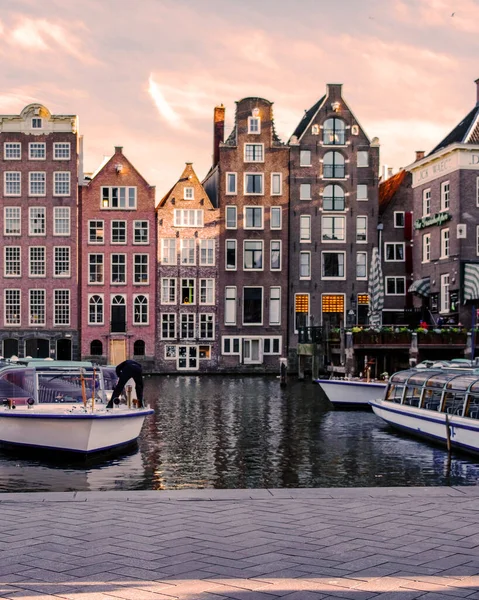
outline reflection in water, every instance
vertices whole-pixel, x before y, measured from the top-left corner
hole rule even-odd
[[[97,458],[86,462],[47,461],[33,450],[21,454],[0,453],[0,491],[43,491],[211,488],[247,488],[458,485],[476,485],[479,475],[479,464],[472,458],[453,456],[449,465],[446,451],[394,432],[372,413],[356,411],[333,411],[317,385],[290,381],[287,388],[280,388],[278,378],[167,376],[146,379],[145,396],[157,411],[146,421],[138,446],[121,455]]]

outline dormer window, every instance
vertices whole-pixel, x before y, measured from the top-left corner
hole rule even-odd
[[[248,134],[260,134],[261,132],[261,122],[259,116],[251,116],[249,117],[248,118]]]
[[[32,129],[41,129],[42,127],[42,118],[38,117],[33,117],[32,120]]]
[[[193,200],[194,198],[194,188],[192,187],[185,187],[184,190],[184,199],[187,200]]]

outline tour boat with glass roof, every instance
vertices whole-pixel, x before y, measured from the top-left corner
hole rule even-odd
[[[447,445],[447,447],[475,453],[479,452],[479,369],[434,368],[410,369],[395,373],[389,380],[385,395],[370,401],[373,411],[390,425],[414,435]]]

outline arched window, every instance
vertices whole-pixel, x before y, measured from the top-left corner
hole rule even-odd
[[[345,145],[345,126],[344,122],[340,119],[336,118],[330,118],[325,121],[323,127],[323,141],[324,145]]]
[[[134,355],[137,356],[144,356],[145,354],[145,342],[142,340],[136,340],[134,343]]]
[[[344,190],[338,185],[329,185],[324,188],[323,197],[323,210],[328,211],[343,211],[345,208],[345,199]]]
[[[89,300],[89,324],[102,324],[104,319],[103,302],[103,298],[98,295],[92,295]]]
[[[148,300],[146,296],[142,295],[139,295],[134,298],[134,324],[148,324]]]
[[[103,353],[103,346],[101,341],[99,340],[93,340],[90,345],[90,355],[95,356],[101,356]]]
[[[340,152],[333,151],[325,153],[323,160],[323,178],[345,178],[345,160],[343,155]]]

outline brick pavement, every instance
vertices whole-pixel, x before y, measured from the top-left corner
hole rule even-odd
[[[171,600],[175,598],[193,600],[270,600],[276,598],[292,600],[346,599],[431,600],[460,598],[479,599],[479,487],[314,489],[290,490],[201,490],[75,493],[0,494],[0,597],[13,599],[124,600]]]

